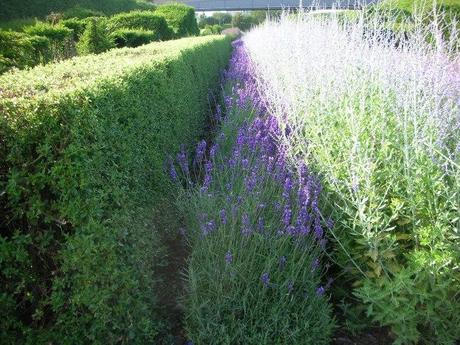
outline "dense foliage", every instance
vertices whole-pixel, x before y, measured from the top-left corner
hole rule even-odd
[[[329,284],[321,285],[321,258],[325,243],[323,226],[317,203],[321,189],[317,179],[303,165],[299,171],[289,169],[283,150],[277,146],[276,138],[281,130],[276,118],[265,114],[262,100],[258,96],[256,84],[251,74],[252,70],[241,43],[237,41],[227,78],[224,111],[218,106],[215,119],[220,128],[214,143],[208,144],[203,139],[197,146],[194,158],[190,163],[184,148],[177,156],[177,167],[171,162],[169,169],[172,178],[186,186],[179,199],[179,206],[187,222],[184,234],[190,243],[191,251],[187,273],[188,291],[185,304],[187,336],[196,344],[329,344],[333,325],[328,299],[325,294]]]
[[[50,43],[51,60],[56,60],[68,58],[74,55],[74,51],[73,30],[70,29],[60,24],[50,24],[46,22],[37,22],[31,26],[27,26],[23,29],[25,33],[33,36],[37,36],[44,37],[48,39]]]
[[[103,12],[79,6],[78,6],[67,9],[63,13],[63,18],[65,19],[69,19],[73,18],[78,19],[83,19],[91,17],[97,17],[106,16]]]
[[[99,54],[104,52],[110,49],[116,47],[111,36],[110,38],[108,31],[106,27],[106,19],[101,19],[92,18],[88,20],[84,31],[77,45],[77,50],[79,55],[94,54]]]
[[[15,32],[0,31],[0,73],[4,72],[13,67],[22,68],[36,65],[42,62],[46,62],[51,58],[50,55],[51,44],[49,38],[38,36],[31,36],[23,33]]]
[[[206,27],[207,26],[218,25],[231,24],[232,19],[232,15],[229,13],[216,12],[209,16],[208,16],[204,13],[199,16],[198,21],[199,28],[202,29]]]
[[[423,20],[418,20],[408,36],[387,32],[388,18],[376,18],[368,22],[364,12],[358,12],[358,20],[346,21],[333,15],[327,17],[304,14],[292,19],[287,17],[254,30],[244,38],[256,68],[260,86],[268,100],[271,113],[287,122],[290,135],[282,139],[292,161],[303,160],[322,175],[324,193],[320,203],[323,209],[332,213],[336,225],[329,233],[334,242],[336,270],[341,279],[334,289],[348,323],[356,327],[371,320],[383,326],[389,326],[397,344],[454,344],[460,337],[459,252],[460,150],[460,99],[457,39],[454,28],[450,37],[443,37],[440,21],[426,27]]]
[[[219,34],[222,32],[223,28],[222,26],[216,24],[214,25],[207,25],[201,30],[200,34],[203,35],[208,35]]]
[[[133,29],[119,29],[110,34],[111,38],[115,43],[118,48],[125,47],[137,47],[149,43],[158,39],[156,32],[140,29],[135,30]]]
[[[60,0],[2,0],[0,15],[0,20],[7,20],[19,18],[36,17],[44,17],[52,12],[59,12],[70,11],[67,17],[74,16],[79,17],[83,14],[84,18],[88,16],[87,10],[93,10],[104,13],[107,15],[137,9],[148,9],[153,8],[153,4],[140,0],[100,0],[96,1],[90,0],[68,0],[64,1]]]
[[[77,58],[60,63],[37,67],[31,70],[8,73],[0,77],[0,229],[0,307],[3,319],[0,324],[1,342],[7,344],[86,344],[152,344],[163,323],[155,289],[158,282],[157,270],[162,254],[154,210],[164,205],[168,195],[168,181],[163,172],[164,153],[173,151],[180,143],[189,144],[196,140],[204,125],[209,89],[217,86],[219,72],[226,64],[231,46],[225,38],[208,37],[157,43],[134,49],[118,49],[105,54]]]
[[[108,26],[109,30],[114,31],[120,29],[140,29],[152,31],[157,34],[158,39],[163,40],[167,40],[172,38],[173,34],[171,29],[164,18],[151,11],[135,11],[127,13],[122,13],[114,16],[110,18],[108,22]]]
[[[157,7],[154,13],[165,18],[168,24],[173,30],[177,37],[181,37],[198,35],[200,33],[197,22],[195,16],[195,12],[193,7],[188,6],[181,4],[168,4]]]
[[[66,19],[61,21],[60,24],[65,27],[71,30],[72,30],[73,39],[76,43],[77,42],[79,41],[81,36],[85,30],[88,23],[88,20],[75,18],[69,18],[71,19]]]

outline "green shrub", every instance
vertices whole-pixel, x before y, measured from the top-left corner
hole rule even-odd
[[[217,87],[219,72],[227,62],[231,47],[227,39],[213,37],[186,39],[148,45],[134,49],[117,49],[105,54],[81,57],[0,77],[2,96],[0,100],[0,224],[2,231],[0,238],[0,308],[2,312],[0,331],[4,343],[57,344],[154,344],[156,335],[162,326],[161,311],[155,292],[161,253],[155,213],[169,197],[168,179],[163,174],[164,153],[173,151],[179,144],[194,142],[205,125],[205,114],[208,108],[207,97],[209,90]]]
[[[90,17],[101,17],[106,15],[101,11],[99,11],[92,9],[86,8],[79,6],[75,6],[77,7],[70,8],[64,11],[63,15],[64,19],[68,19],[72,18],[83,19]]]
[[[14,19],[10,20],[0,21],[0,29],[9,30],[20,32],[22,32],[25,26],[30,26],[36,23],[36,19],[32,18],[27,18],[29,19]]]
[[[199,35],[200,31],[195,17],[195,12],[193,7],[188,6],[181,4],[169,4],[165,5],[162,5],[156,8],[155,14],[161,16],[165,18],[168,24],[173,30],[177,37],[183,37],[188,36]]]
[[[200,31],[200,34],[203,35],[212,35],[219,34],[221,33],[223,29],[222,26],[215,24],[217,25],[209,25],[205,26],[205,28]]]
[[[143,45],[157,40],[158,36],[155,32],[140,29],[136,30],[130,29],[118,29],[110,35],[112,39],[115,43],[117,47],[121,48],[122,47],[135,47]]]
[[[112,31],[125,28],[130,29],[140,29],[152,31],[158,34],[158,40],[167,40],[172,38],[172,32],[167,23],[165,19],[157,15],[151,11],[134,11],[127,13],[122,13],[114,16],[109,19],[108,24],[109,29]]]
[[[75,18],[69,18],[71,19],[66,19],[61,21],[60,24],[67,28],[72,30],[73,32],[73,41],[78,42],[81,36],[85,30],[88,22],[87,20],[83,20]]]
[[[68,58],[75,55],[74,43],[73,38],[73,31],[63,25],[59,24],[54,25],[44,22],[36,22],[35,25],[29,26],[24,28],[24,32],[30,35],[33,35],[45,37],[49,39],[50,43],[52,59],[56,60]]]
[[[62,25],[54,25],[44,22],[37,21],[34,25],[30,26],[24,28],[24,32],[29,33],[27,34],[47,37],[50,41],[57,42],[62,42],[72,36],[72,31]]]
[[[203,36],[213,35],[213,33],[210,27],[205,27],[204,29],[200,30],[200,35]]]
[[[250,29],[254,26],[258,24],[259,24],[256,18],[250,15],[251,14],[241,13],[237,13],[233,15],[232,20],[232,26],[238,28],[243,31],[246,31]]]
[[[50,42],[46,37],[36,36],[32,36],[22,33],[10,31],[0,31],[0,53],[3,57],[0,69],[0,74],[13,67],[20,68],[30,67],[49,61],[50,57]]]
[[[110,49],[116,47],[113,41],[109,35],[104,20],[98,20],[93,18],[88,21],[86,28],[82,35],[80,40],[77,45],[77,50],[79,55],[94,54],[98,54],[106,51]]]

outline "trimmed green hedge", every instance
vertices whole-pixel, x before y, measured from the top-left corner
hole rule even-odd
[[[23,33],[0,30],[0,58],[0,74],[12,68],[24,68],[30,66],[34,66],[40,63],[49,61],[51,58],[51,43],[48,38],[40,36],[33,36]]]
[[[0,237],[0,299],[2,343],[42,344],[48,342],[59,344],[152,344],[163,326],[160,303],[156,297],[157,271],[163,252],[159,243],[154,212],[163,206],[169,195],[168,180],[163,171],[165,153],[175,151],[180,143],[190,144],[196,140],[204,126],[208,91],[218,86],[219,72],[226,65],[231,49],[228,39],[213,36],[149,44],[135,49],[120,49],[94,56],[86,56],[29,70],[6,74],[0,77]]]
[[[177,3],[178,4],[172,4],[162,5],[156,8],[155,14],[165,18],[168,24],[173,30],[177,37],[194,36],[199,35],[200,31],[195,17],[195,12],[193,7],[192,7]]]
[[[135,11],[127,13],[122,13],[114,16],[110,18],[108,22],[108,26],[109,30],[114,31],[121,29],[141,29],[146,30],[153,31],[158,34],[158,39],[163,40],[167,40],[172,38],[173,34],[166,21],[163,17],[157,15],[151,11]]]

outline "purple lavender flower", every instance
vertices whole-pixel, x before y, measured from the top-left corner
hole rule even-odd
[[[261,276],[261,280],[264,286],[265,287],[269,287],[270,283],[270,279],[269,274],[268,272],[264,272]]]
[[[292,189],[293,185],[292,181],[290,177],[288,177],[285,179],[284,186],[283,195],[282,193],[283,198],[288,199],[290,195],[290,193]]]
[[[182,144],[181,146],[181,151],[178,153],[177,158],[178,163],[182,170],[184,174],[189,175],[189,170],[187,157],[184,146]]]
[[[264,221],[263,217],[259,217],[257,225],[257,229],[259,233],[263,233],[264,231]]]
[[[256,172],[252,171],[250,175],[245,178],[245,185],[246,189],[248,192],[252,192],[256,186],[257,184],[257,176]]]
[[[290,235],[295,235],[296,233],[296,227],[292,225],[289,225],[286,229],[286,233]]]
[[[314,226],[315,235],[316,239],[320,240],[323,236],[324,232],[321,226],[320,222],[319,217],[316,217],[315,221]]]
[[[211,159],[215,159],[215,157],[218,151],[219,147],[218,143],[216,143],[212,145],[210,151],[210,155]]]
[[[312,263],[311,273],[312,272],[313,272],[319,267],[320,263],[319,259],[317,257]]]
[[[173,160],[171,156],[169,156],[169,175],[171,179],[175,182],[179,181],[178,180],[178,177],[174,164]]]
[[[310,199],[310,194],[309,183],[307,180],[307,185],[305,186],[301,186],[298,191],[298,203],[299,207],[308,207],[308,206]]]
[[[207,144],[205,140],[201,140],[197,145],[196,152],[195,163],[199,165],[201,163],[204,156]]]
[[[273,156],[268,156],[268,158],[267,171],[270,172],[272,171],[274,167],[275,159]]]
[[[216,226],[215,221],[211,219],[211,220],[208,221],[201,224],[201,226],[202,236],[206,236],[210,233],[215,230]]]
[[[220,122],[222,119],[222,112],[220,104],[217,104],[216,107],[216,111],[215,118],[217,122]]]
[[[227,264],[231,264],[233,261],[233,256],[231,252],[229,251],[231,250],[228,250],[225,256],[225,260]]]
[[[282,221],[286,228],[287,227],[289,226],[291,221],[292,211],[289,205],[286,205],[284,209],[283,215],[282,217]]]
[[[227,214],[225,209],[221,209],[219,213],[221,223],[224,225],[228,224],[227,223]]]
[[[302,183],[306,183],[309,174],[308,169],[308,168],[305,163],[302,162],[300,168],[300,178],[302,182]]]
[[[205,164],[205,170],[206,174],[210,174],[212,172],[213,166],[212,162],[209,160],[207,160]]]
[[[250,223],[249,216],[247,213],[244,213],[242,217],[242,228],[241,233],[244,235],[248,235],[252,232]]]
[[[212,176],[210,174],[206,174],[204,178],[203,185],[200,189],[201,192],[206,194],[212,181]]]
[[[322,286],[321,286],[316,290],[316,294],[319,296],[320,296],[324,295],[325,291],[325,288]]]
[[[279,266],[281,271],[283,271],[284,270],[287,263],[287,259],[284,255],[279,258]]]
[[[289,280],[287,284],[288,293],[292,293],[292,292],[294,288],[294,284],[292,280]]]

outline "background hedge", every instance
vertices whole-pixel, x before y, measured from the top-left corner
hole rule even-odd
[[[29,17],[43,17],[47,15],[51,12],[62,12],[67,10],[83,8],[102,12],[108,15],[120,12],[133,10],[136,9],[148,9],[153,8],[152,4],[142,0],[64,0],[2,0],[0,6],[0,20],[4,20]]]
[[[180,37],[189,36],[199,35],[200,31],[195,17],[195,11],[193,7],[188,6],[181,4],[166,4],[168,5],[163,5],[156,8],[155,13],[156,14],[165,18],[168,24],[173,30],[176,36]]]
[[[166,40],[171,39],[173,35],[172,31],[169,27],[165,19],[151,11],[134,11],[127,13],[121,13],[114,16],[110,18],[108,22],[108,26],[109,30],[114,31],[120,29],[140,29],[152,31],[157,34],[158,39],[162,40]]]
[[[149,43],[158,39],[158,35],[154,31],[150,31],[141,29],[133,30],[135,29],[119,29],[111,34],[111,37],[114,41],[117,47],[121,48],[122,47],[135,47],[143,45]]]
[[[75,58],[64,62],[6,74],[0,77],[0,250],[0,299],[2,343],[114,344],[119,343],[142,344],[153,343],[162,327],[161,310],[154,290],[158,283],[157,268],[163,253],[158,238],[158,219],[153,216],[168,199],[168,183],[163,171],[164,153],[176,150],[179,144],[195,142],[204,125],[208,91],[217,86],[219,72],[226,64],[230,51],[230,43],[225,38],[208,36],[151,44],[134,49],[118,49],[100,55]]]

